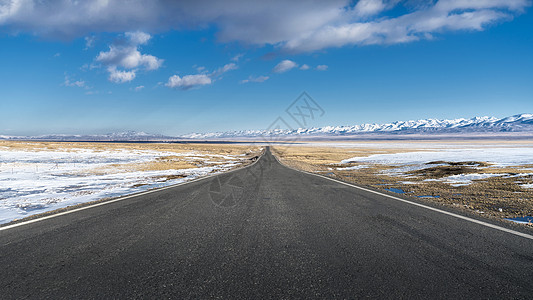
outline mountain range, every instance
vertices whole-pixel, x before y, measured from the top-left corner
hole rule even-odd
[[[366,124],[342,126],[332,126],[290,129],[258,130],[233,131],[229,132],[199,133],[195,133],[183,135],[182,138],[201,139],[232,138],[249,138],[270,136],[331,137],[345,137],[361,135],[375,134],[420,134],[424,135],[431,134],[466,134],[518,132],[526,132],[533,133],[533,114],[521,114],[503,118],[487,117],[476,117],[468,119],[463,118],[447,120],[448,119],[427,119],[404,121],[397,121],[392,123],[378,124]]]
[[[426,136],[431,135],[466,135],[522,133],[527,134],[533,134],[533,114],[520,114],[504,118],[486,117],[476,117],[468,119],[463,118],[455,119],[427,119],[403,121],[381,124],[367,124],[340,126],[332,126],[290,129],[256,130],[248,130],[205,133],[194,133],[178,136],[167,136],[159,134],[151,134],[143,132],[130,131],[97,135],[74,135],[58,134],[34,136],[14,136],[0,135],[0,139],[7,140],[36,140],[59,141],[172,141],[195,140],[239,139],[259,139],[272,136],[283,138],[299,137],[304,138],[343,138],[371,136],[412,135]]]

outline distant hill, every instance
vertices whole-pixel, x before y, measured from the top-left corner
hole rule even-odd
[[[58,134],[34,136],[14,136],[0,135],[0,139],[7,140],[76,141],[164,141],[236,139],[245,139],[258,140],[268,137],[290,138],[294,137],[303,138],[332,138],[336,139],[372,136],[391,137],[403,135],[425,137],[444,135],[457,136],[473,136],[498,134],[507,135],[514,133],[518,135],[522,134],[533,135],[533,114],[521,114],[499,119],[494,117],[476,117],[469,119],[462,118],[449,120],[443,119],[427,119],[403,121],[381,124],[366,124],[342,126],[331,126],[293,129],[259,130],[249,130],[206,133],[193,133],[175,137],[141,132],[130,131],[97,135],[72,135]]]
[[[158,141],[175,140],[178,138],[156,134],[149,134],[144,132],[128,131],[123,132],[95,135],[79,135],[57,134],[33,136],[12,136],[0,135],[0,139],[9,140],[27,140],[50,141]]]

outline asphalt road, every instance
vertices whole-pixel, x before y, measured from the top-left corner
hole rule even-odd
[[[258,299],[273,298],[361,298],[533,298],[533,240],[498,230],[290,169],[280,165],[268,151],[257,163],[248,168],[195,182],[17,227],[0,231],[0,298],[71,298],[172,298],[177,299],[200,298]]]

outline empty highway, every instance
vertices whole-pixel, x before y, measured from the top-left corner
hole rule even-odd
[[[287,168],[279,163],[268,150],[252,167],[51,218],[0,231],[0,299],[35,298],[72,299],[134,298],[215,299],[272,299],[303,298],[346,299],[366,297],[381,298],[533,298],[533,240],[528,238],[333,181]]]

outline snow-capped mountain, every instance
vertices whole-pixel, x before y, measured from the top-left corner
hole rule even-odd
[[[365,124],[345,126],[331,126],[293,129],[259,130],[250,130],[226,132],[202,133],[194,133],[181,136],[182,138],[201,139],[232,138],[240,137],[247,138],[270,136],[343,136],[367,134],[411,134],[456,133],[470,133],[513,132],[529,132],[533,133],[533,114],[522,114],[499,119],[494,117],[476,117],[469,119],[462,118],[449,120],[445,119],[428,119],[404,121],[397,121],[392,123],[378,124]]]
[[[254,139],[259,139],[271,136],[288,137],[296,136],[301,137],[341,137],[345,137],[371,135],[388,135],[415,134],[425,135],[438,134],[462,134],[497,133],[525,133],[533,135],[533,114],[521,114],[499,119],[494,117],[476,117],[469,119],[462,118],[449,120],[443,119],[428,119],[404,121],[397,121],[392,123],[378,124],[366,124],[343,126],[331,126],[293,129],[249,130],[207,133],[193,133],[175,137],[131,131],[98,135],[69,135],[59,134],[35,136],[14,136],[0,135],[0,140],[24,140],[69,141],[158,141],[231,139],[239,138]]]

